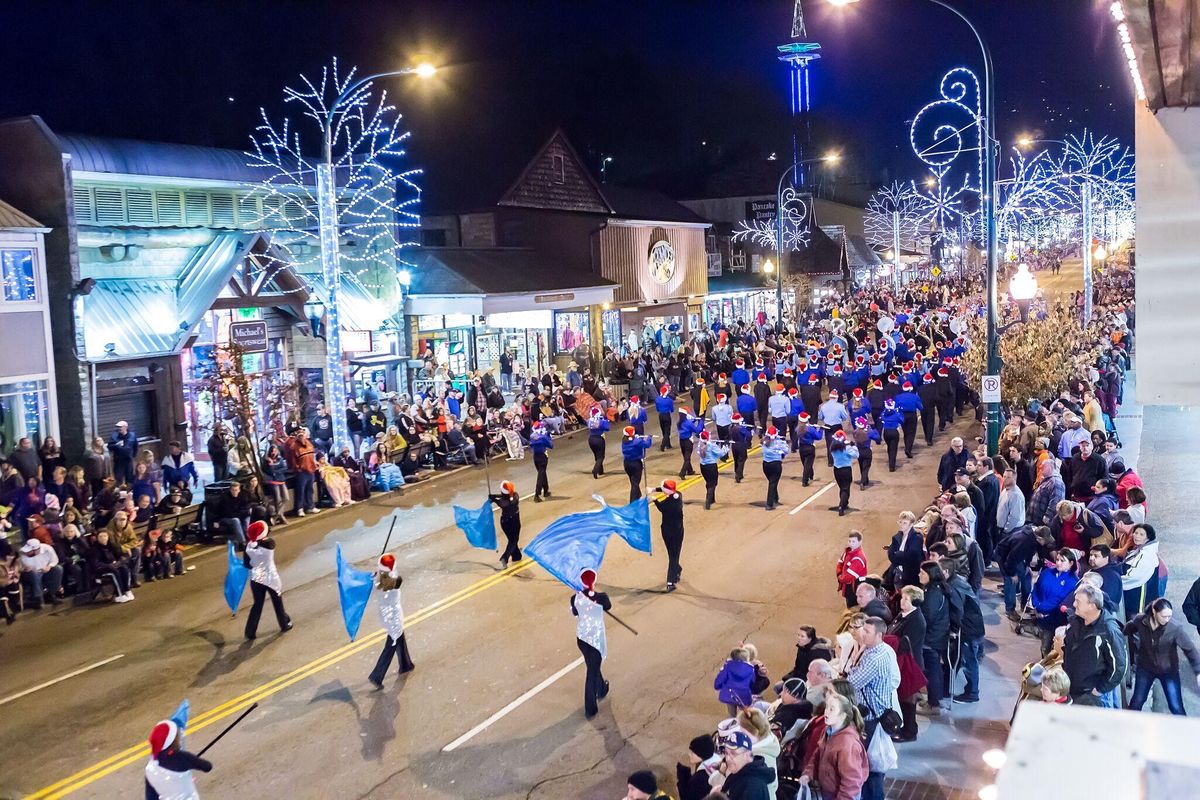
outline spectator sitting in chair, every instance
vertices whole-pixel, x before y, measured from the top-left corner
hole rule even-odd
[[[107,530],[101,530],[96,535],[95,541],[90,547],[89,551],[91,571],[98,582],[102,582],[107,578],[114,587],[113,602],[122,603],[134,599],[130,590],[131,572],[126,561],[122,556],[120,549],[111,541]]]
[[[63,571],[56,553],[52,547],[44,545],[36,539],[30,539],[21,547],[19,559],[22,579],[25,584],[25,607],[37,609],[42,608],[44,596],[53,606],[61,603],[59,596],[62,584]]]
[[[460,454],[469,465],[477,465],[478,459],[473,442],[468,440],[456,422],[452,419],[448,421],[446,437],[447,449],[448,454]]]
[[[169,492],[158,504],[155,510],[158,515],[175,514],[180,513],[186,506],[178,486],[172,486]]]
[[[148,494],[142,494],[137,496],[133,522],[137,524],[147,523],[152,525],[156,511],[152,504],[152,497]]]
[[[221,495],[216,504],[216,510],[214,515],[219,525],[227,529],[239,545],[244,546],[246,542],[245,529],[250,520],[250,505],[248,497],[242,495],[242,485],[235,480],[230,486],[227,492]]]
[[[140,569],[141,540],[136,531],[127,511],[119,510],[113,513],[113,518],[105,528],[112,543],[117,547],[129,570],[131,588],[137,588],[140,584],[137,579]]]
[[[59,563],[63,566],[64,588],[77,595],[87,591],[93,584],[92,573],[89,566],[89,544],[80,533],[78,526],[72,523],[66,523],[63,527],[62,539],[60,545],[62,556]]]
[[[164,530],[159,543],[159,549],[169,568],[173,570],[173,575],[178,576],[184,574],[184,566],[182,550],[174,538],[174,530]]]

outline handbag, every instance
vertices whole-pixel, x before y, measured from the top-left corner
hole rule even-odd
[[[903,720],[901,715],[891,707],[882,712],[879,718],[880,727],[890,736],[899,732],[903,726]]]

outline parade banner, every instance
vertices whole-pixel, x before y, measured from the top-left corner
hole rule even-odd
[[[495,551],[497,547],[497,540],[494,514],[491,500],[486,500],[480,509],[469,509],[458,506],[453,506],[456,525],[464,532],[468,541],[473,547]]]
[[[249,576],[249,571],[244,565],[243,560],[236,554],[233,542],[229,540],[227,547],[228,568],[224,584],[224,594],[226,602],[230,609],[232,614],[236,616],[237,609],[240,604]]]
[[[337,582],[341,608],[346,629],[351,641],[355,639],[373,587],[373,574],[369,572],[355,569],[344,559],[340,543],[336,543]]]

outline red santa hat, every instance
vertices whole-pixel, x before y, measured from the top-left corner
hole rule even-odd
[[[708,430],[700,431],[699,438],[706,441],[710,439],[710,435]]]
[[[685,406],[681,406],[678,410],[680,414],[687,416],[692,416],[691,412],[689,407]]]
[[[503,493],[510,495],[516,494],[515,484],[510,481],[503,481],[501,485],[502,494]]]
[[[893,398],[889,398],[884,400],[884,407],[890,410],[895,408],[895,402]]]
[[[747,383],[742,385],[741,390],[744,393],[750,393],[750,384]]]
[[[728,378],[726,373],[722,372],[718,376],[720,380],[727,380]]]
[[[888,382],[894,384],[898,384],[898,377],[894,374],[888,374]]]
[[[536,430],[540,430],[543,426],[543,422],[541,420],[537,420],[532,423],[532,428]]]
[[[695,384],[699,386],[704,386],[705,384],[705,380],[701,377],[697,377],[695,380]]]
[[[839,429],[833,434],[833,438],[840,441],[845,440],[846,436],[845,431],[841,429]]]
[[[601,408],[597,405],[598,406],[593,406],[589,412],[591,416],[598,416],[601,412]]]
[[[832,399],[839,397],[839,392],[835,389],[831,389],[829,393],[829,397]]]
[[[808,364],[807,360],[802,358],[798,363],[800,369],[802,370],[807,369]]]
[[[841,346],[838,344],[834,344],[832,348],[832,352],[836,354],[841,354],[842,350]]]
[[[817,374],[809,374],[808,381],[809,385],[815,385],[819,383],[820,379]]]
[[[738,368],[744,368],[745,364],[745,362],[743,358],[740,358],[736,359],[735,363]]]
[[[934,377],[930,372],[925,372],[922,378],[924,384],[930,384],[934,382]]]
[[[835,363],[832,368],[833,374],[841,374],[843,370],[842,369],[842,365],[839,363]]]
[[[624,435],[628,437],[632,437],[636,435],[636,429],[632,426],[626,426],[623,430]]]
[[[783,375],[787,377],[791,377],[794,374],[791,368],[785,368],[783,371]]]
[[[666,493],[671,494],[676,492],[677,486],[676,481],[670,479],[662,481],[661,490]]]
[[[664,384],[660,389],[660,395],[664,397],[668,396],[670,392],[670,388],[669,384]]]
[[[872,381],[872,388],[876,390],[882,390],[883,386],[882,381],[877,378]]]
[[[755,366],[758,368],[762,368],[764,367],[764,363],[763,359],[760,357],[756,359]]]
[[[798,389],[794,386],[789,388],[787,392],[789,396],[794,397],[798,396]]]
[[[398,577],[398,573],[395,568],[396,562],[395,556],[390,553],[385,553],[379,557],[377,567],[378,572],[386,573],[393,579]]]
[[[148,741],[153,757],[157,758],[161,752],[170,746],[175,740],[178,734],[178,726],[173,720],[163,720],[156,724],[148,737]]]
[[[252,542],[267,535],[268,533],[268,526],[263,520],[256,520],[247,527],[246,533],[248,540]]]
[[[937,373],[939,377],[949,377],[949,373],[947,367],[940,367]]]
[[[767,437],[776,437],[778,434],[778,429],[772,425],[767,427],[766,432]]]
[[[742,415],[736,412],[731,416],[731,421],[735,423],[741,423],[743,419]]]
[[[639,402],[639,396],[637,395],[633,395],[629,398],[630,400],[630,404],[638,404]]]
[[[865,363],[865,356],[861,354],[856,356],[855,361],[857,364],[861,365]]]
[[[766,383],[767,379],[765,373],[760,373],[757,377],[757,381],[759,382]]]
[[[806,424],[810,421],[811,417],[806,411],[802,411],[798,416],[799,421]]]
[[[909,381],[905,381],[902,385],[902,390],[908,392],[913,391],[913,384]]]
[[[857,387],[852,390],[852,396],[856,399],[861,399],[863,396],[863,390],[859,387]]]
[[[781,383],[777,383],[775,386],[775,392],[778,394],[782,394],[785,390],[786,387]]]
[[[727,398],[726,393],[719,393],[715,396],[718,403],[724,402]]]
[[[915,366],[915,361],[910,360],[904,364],[904,369],[911,372]]]
[[[582,585],[589,591],[594,590],[595,582],[597,578],[597,574],[595,570],[588,568],[580,571],[579,579]]]

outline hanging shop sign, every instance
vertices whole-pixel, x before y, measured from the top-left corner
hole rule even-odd
[[[675,252],[670,242],[664,238],[651,244],[648,259],[648,268],[651,276],[657,283],[665,285],[670,282],[676,271],[676,261]]]
[[[231,323],[229,330],[229,339],[231,343],[240,347],[247,353],[255,353],[266,352],[268,348],[267,322],[263,321],[240,321]]]
[[[745,203],[745,217],[748,222],[763,222],[772,223],[776,221],[778,210],[777,202],[775,198],[760,200],[750,200]]]

